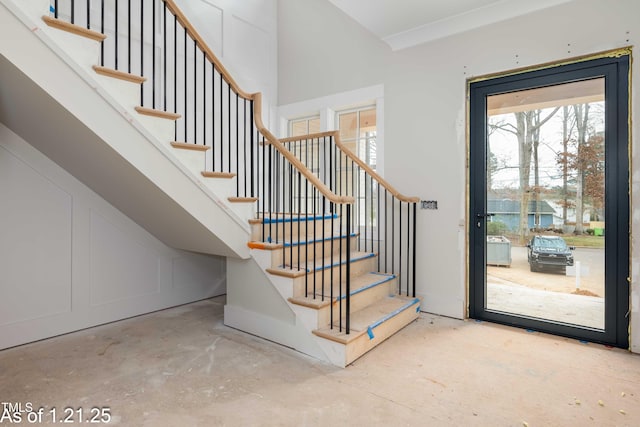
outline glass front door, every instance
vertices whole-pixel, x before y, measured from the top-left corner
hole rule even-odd
[[[628,74],[628,57],[617,56],[471,83],[470,182],[471,198],[470,223],[470,315],[474,317],[622,346],[627,346],[626,332],[628,301],[628,250],[622,248],[628,240],[627,79],[620,78]]]

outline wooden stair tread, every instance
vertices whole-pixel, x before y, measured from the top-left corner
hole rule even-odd
[[[96,31],[88,29],[84,27],[80,26],[55,18],[46,15],[41,18],[48,26],[80,36],[94,40],[99,42],[103,41],[106,37],[106,35]]]
[[[138,106],[134,109],[140,114],[160,118],[171,120],[176,120],[182,117],[180,114],[150,108]]]
[[[397,276],[390,274],[368,273],[352,278],[350,295],[353,296],[372,288],[376,286],[387,284]],[[316,290],[315,294],[311,293],[307,296],[295,296],[288,299],[291,303],[317,309],[327,306],[331,301],[331,295],[330,287],[325,286],[323,299],[323,290],[320,285]],[[338,288],[339,284],[334,284],[333,301],[338,301],[344,299],[347,295],[341,295]]]
[[[260,242],[256,242],[252,241],[247,244],[249,248],[253,249],[268,250],[275,250],[282,249],[283,245],[281,244],[276,243]]]
[[[350,326],[350,333],[346,334],[344,327],[344,318],[342,321],[343,331],[339,330],[339,322],[335,320],[333,330],[329,326],[314,330],[313,333],[318,336],[346,345],[365,334],[370,334],[370,337],[375,336],[375,329],[379,326],[391,320],[396,316],[408,310],[419,312],[420,304],[420,299],[397,295],[377,301],[361,310],[351,313]]]
[[[224,172],[202,171],[204,172],[201,172],[202,176],[208,178],[221,178],[230,179],[236,177],[237,173],[225,172]]]
[[[175,141],[173,141],[170,143],[173,148],[185,150],[189,150],[203,152],[208,150],[211,148],[210,146],[187,143]]]
[[[228,201],[232,203],[253,203],[259,200],[257,197],[228,197]]]
[[[115,78],[121,80],[127,81],[133,83],[140,84],[146,81],[148,78],[140,76],[117,70],[101,66],[95,65],[92,67],[96,73],[105,76]]]

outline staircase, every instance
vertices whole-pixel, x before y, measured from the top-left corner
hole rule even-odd
[[[131,10],[127,22],[119,22],[118,1],[96,10],[90,1],[34,0],[26,3],[7,1],[7,8],[35,35],[94,88],[102,109],[118,111],[108,123],[95,122],[97,139],[83,148],[89,155],[76,164],[69,160],[68,151],[81,142],[71,134],[62,142],[68,149],[50,148],[43,140],[41,149],[113,203],[169,245],[188,250],[227,256],[227,302],[224,321],[227,325],[269,339],[342,367],[346,366],[418,317],[421,303],[415,296],[416,198],[403,196],[341,144],[337,131],[278,140],[262,123],[261,95],[244,93],[172,0],[146,0],[134,12],[134,22],[139,22],[138,47],[131,33]],[[61,93],[51,95],[87,127],[93,123]],[[92,155],[107,151],[113,163],[90,168]],[[17,54],[14,63],[37,83],[39,77],[28,75],[29,63],[21,64]],[[118,169],[129,170],[129,184],[118,179]],[[127,141],[112,131],[116,127],[127,130]],[[115,192],[104,180],[123,183]],[[145,47],[145,36],[152,47],[161,45],[160,53]],[[144,193],[136,182],[145,182]],[[121,55],[125,43],[127,55]]]

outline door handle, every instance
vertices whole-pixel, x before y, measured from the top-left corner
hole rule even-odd
[[[482,219],[494,216],[496,214],[490,213],[477,213],[476,216],[478,220],[476,225],[478,229],[482,227]]]

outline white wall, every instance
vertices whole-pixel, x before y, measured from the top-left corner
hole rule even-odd
[[[167,247],[95,193],[6,127],[0,124],[0,260],[0,349],[124,318],[225,293],[225,258],[195,254]]]
[[[279,104],[290,104],[368,86],[384,84],[385,114],[385,178],[402,192],[438,202],[438,210],[418,211],[418,249],[421,259],[418,265],[418,293],[424,297],[424,310],[460,318],[466,316],[466,183],[466,80],[471,77],[554,61],[634,44],[639,39],[637,19],[640,14],[640,3],[635,0],[579,0],[414,47],[395,52],[325,0],[278,0]],[[640,353],[640,257],[636,249],[640,241],[632,235],[632,349]],[[640,156],[632,143],[634,200],[638,200]],[[632,208],[633,228],[640,226],[640,205],[636,202]],[[633,90],[633,112],[640,111],[637,84]],[[638,134],[639,119],[635,119],[633,134]],[[633,81],[640,81],[636,67]]]

